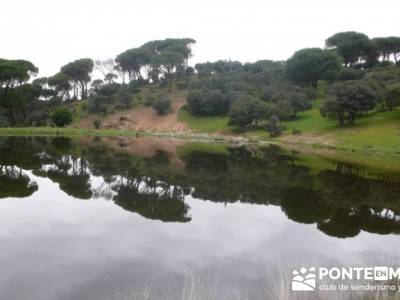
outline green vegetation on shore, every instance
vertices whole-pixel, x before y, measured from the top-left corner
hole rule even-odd
[[[130,136],[152,135],[158,137],[242,143],[274,142],[323,150],[345,150],[356,152],[399,154],[400,94],[400,37],[391,37],[371,39],[363,33],[353,32],[341,32],[326,39],[326,48],[309,48],[297,50],[287,61],[262,60],[250,63],[226,60],[199,63],[192,67],[187,63],[192,54],[191,46],[195,41],[189,38],[151,41],[137,48],[129,49],[108,60],[77,59],[63,66],[56,75],[46,78],[34,78],[40,70],[32,63],[25,60],[0,59],[0,135]],[[148,123],[163,122],[162,115],[175,114],[168,125],[151,127]],[[128,114],[120,116],[110,124],[102,123],[102,118],[122,111]],[[143,108],[143,116],[151,116],[146,119],[129,115],[137,107]],[[92,79],[94,69],[103,74],[103,79]],[[153,113],[145,110],[143,106],[152,107],[160,116],[153,118]],[[175,127],[175,121],[186,123]],[[173,102],[179,97],[180,103]]]
[[[223,131],[227,133],[231,130],[228,124],[229,118],[225,116],[193,116],[187,109],[187,107],[182,107],[179,112],[178,117],[179,121],[186,123],[190,129],[201,132],[210,133],[214,133]]]

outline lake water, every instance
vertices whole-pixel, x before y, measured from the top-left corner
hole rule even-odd
[[[283,150],[275,146],[261,147],[228,147],[221,145],[194,144],[153,139],[93,138],[78,139],[58,138],[11,138],[0,138],[0,299],[14,300],[34,299],[293,299],[306,296],[289,293],[292,270],[304,266],[366,266],[395,264],[398,258],[400,223],[400,180],[396,173],[385,174],[380,171],[316,158]],[[306,300],[320,297],[308,295]]]

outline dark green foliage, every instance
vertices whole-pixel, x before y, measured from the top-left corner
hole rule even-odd
[[[0,59],[0,108],[4,109],[8,114],[8,121],[14,126],[20,123],[25,123],[28,115],[27,107],[29,103],[37,102],[42,92],[42,86],[35,84],[35,85],[27,83],[30,78],[38,72],[38,70],[31,62],[23,60],[12,60]]]
[[[0,59],[0,88],[4,88],[6,91],[27,82],[30,78],[38,73],[38,68],[28,61],[24,60],[14,60]]]
[[[96,129],[100,129],[101,125],[101,121],[99,119],[95,119],[93,122],[93,127]]]
[[[367,83],[369,82],[358,80],[360,81],[346,81],[341,83],[337,83],[330,88],[329,93],[330,97],[325,102],[321,108],[321,115],[338,121],[340,125],[349,124],[353,124],[355,120],[375,107],[377,100],[377,92]]]
[[[292,133],[292,135],[300,135],[301,134],[301,130],[297,129],[298,128],[293,128]]]
[[[56,95],[61,99],[70,99],[70,95],[69,93],[72,88],[72,84],[70,82],[71,78],[67,75],[65,73],[59,72],[53,76],[48,78],[48,85],[53,88],[54,88]]]
[[[387,86],[385,92],[385,100],[387,108],[391,111],[395,107],[400,105],[400,81],[399,83],[395,83]]]
[[[88,100],[88,108],[89,112],[93,113],[102,114],[106,114],[108,110],[108,105],[111,103],[112,99],[108,97],[99,95],[93,97]]]
[[[337,33],[326,40],[326,46],[335,49],[338,53],[343,59],[344,64],[347,66],[352,66],[360,62],[371,52],[372,48],[372,44],[367,35],[358,32],[350,31],[348,32],[343,32]]]
[[[220,61],[213,62],[199,63],[195,65],[195,68],[197,72],[200,77],[207,76],[215,74],[219,74],[231,72],[236,72],[241,71],[243,67],[242,63],[241,63],[237,61],[230,61],[218,60]]]
[[[342,69],[338,74],[336,79],[339,81],[354,80],[358,80],[362,78],[365,74],[366,73],[364,70],[351,68],[342,68]]]
[[[170,112],[171,110],[171,99],[167,96],[161,96],[154,102],[152,106],[155,111],[160,115],[164,115]]]
[[[325,80],[335,79],[341,68],[341,60],[337,54],[333,51],[320,49],[321,48],[308,48],[297,51],[287,62],[286,69],[286,73],[289,79],[304,85],[316,88],[318,80],[327,79]]]
[[[267,127],[267,131],[269,132],[271,137],[276,137],[280,135],[282,133],[283,129],[283,128],[278,116],[271,116],[268,123]]]
[[[229,114],[229,125],[236,125],[240,127],[245,127],[253,125],[257,125],[258,121],[265,118],[267,112],[266,103],[259,100],[253,97],[246,96],[248,97],[238,99],[234,101],[230,107]]]
[[[229,109],[230,100],[228,95],[223,93],[221,90],[213,89],[215,90],[205,90],[195,89],[190,92],[187,99],[189,108],[192,114],[197,115],[223,115],[227,113]]]
[[[157,97],[155,94],[151,93],[147,93],[144,97],[144,105],[149,107],[152,106],[155,101],[156,101]]]
[[[243,65],[239,63],[227,61],[220,61],[213,63],[197,64],[196,68],[199,73],[200,78],[192,82],[189,90],[188,101],[189,110],[195,115],[224,115],[229,109],[231,105],[236,99],[242,100],[236,104],[232,112],[238,112],[240,107],[246,107],[243,103],[247,99],[260,99],[265,101],[264,105],[268,110],[286,120],[295,117],[297,112],[306,110],[311,108],[311,100],[316,98],[316,94],[315,89],[295,86],[289,82],[285,81],[285,64],[282,62],[276,62],[265,60]],[[241,121],[236,122],[231,121],[240,125]],[[244,120],[247,116],[242,116]]]
[[[298,112],[305,111],[312,107],[311,102],[313,100],[317,97],[315,89],[311,88],[304,88],[297,86],[286,84],[279,83],[267,86],[262,89],[261,99],[275,104],[278,106],[277,109],[283,111],[280,113],[277,112],[279,116],[282,120],[287,120],[291,118],[295,117]],[[283,107],[280,109],[278,104],[283,104]]]
[[[133,95],[130,91],[129,89],[121,89],[116,96],[115,108],[125,110],[123,109],[128,109],[132,107]]]
[[[108,96],[108,97],[114,95],[119,92],[121,88],[122,88],[120,84],[114,83],[113,84],[109,84],[100,86],[99,88],[95,90],[95,92],[97,95]]]
[[[177,83],[177,88],[180,90],[185,90],[187,89],[189,85],[188,82],[184,81],[181,81]]]
[[[88,88],[94,64],[90,58],[79,59],[64,65],[58,73],[50,77],[30,78],[38,73],[38,69],[29,61],[0,59],[0,125],[5,126],[39,126],[47,124],[51,112],[56,108],[79,98],[89,98],[81,107],[89,112],[104,114],[118,110],[129,109],[135,101],[152,107],[159,99],[160,89],[168,85],[170,90],[174,81],[179,90],[188,90],[188,109],[192,114],[209,116],[233,114],[238,115],[239,108],[244,110],[246,114],[254,108],[254,100],[258,104],[262,103],[265,110],[264,122],[273,115],[284,121],[296,118],[297,113],[311,108],[311,101],[317,97],[315,88],[319,80],[338,81],[366,81],[374,92],[381,110],[390,110],[399,105],[398,88],[400,69],[396,67],[393,61],[397,62],[400,57],[400,37],[380,37],[370,40],[365,34],[354,32],[341,32],[327,39],[326,44],[329,49],[312,48],[299,50],[287,61],[262,60],[252,63],[244,63],[228,60],[222,60],[197,64],[195,68],[188,66],[188,61],[192,54],[191,45],[196,42],[191,38],[157,40],[146,43],[140,47],[127,50],[117,56],[116,60],[96,61],[96,70],[101,72],[103,79],[95,79],[90,86],[90,94]],[[321,110],[327,116],[337,109],[337,100],[329,99]],[[231,121],[241,127],[254,125],[257,121],[242,115],[243,121]],[[374,104],[369,102],[360,104],[363,108],[354,115],[358,117],[368,111]],[[148,89],[154,94],[136,95],[142,90]],[[343,123],[355,121],[349,121],[349,114],[354,114],[346,111]]]
[[[3,109],[0,106],[0,127],[9,127],[11,125],[8,119],[7,112]]]
[[[68,108],[63,106],[64,107],[59,107],[56,111],[52,113],[51,118],[52,122],[58,127],[64,127],[72,122],[72,114]]]
[[[44,110],[36,110],[31,112],[27,118],[27,124],[33,126],[33,127],[38,126],[46,126],[50,117],[48,112]]]
[[[376,91],[379,96],[378,101],[380,105],[382,110],[391,110],[398,105],[398,101],[396,99],[396,86],[400,81],[400,68],[393,66],[387,67],[376,67],[368,71],[365,78],[369,83]]]
[[[372,41],[376,54],[384,60],[388,61],[392,55],[396,63],[399,61],[400,55],[400,37],[379,37],[377,38],[372,39]]]
[[[285,72],[286,62],[281,61],[261,60],[254,63],[248,63],[244,64],[243,69],[248,75],[249,80],[255,81],[259,84],[276,82],[277,81],[283,81],[285,78]]]
[[[69,63],[61,68],[61,73],[65,74],[69,79],[75,86],[79,86],[81,90],[81,99],[87,98],[87,86],[90,81],[90,75],[94,67],[94,63],[92,59],[88,58],[82,58],[84,59],[79,59],[73,62]],[[74,88],[74,96],[76,97],[78,96]]]
[[[150,41],[140,47],[127,50],[116,57],[117,67],[121,70],[123,74],[127,74],[130,82],[140,83],[152,81],[153,82],[158,82],[161,80],[168,84],[170,91],[172,86],[172,80],[185,74],[188,72],[188,60],[191,56],[191,45],[195,43],[194,39],[186,38],[181,39],[170,39]],[[145,70],[145,76],[141,73]]]

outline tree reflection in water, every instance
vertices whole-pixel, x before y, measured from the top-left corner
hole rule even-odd
[[[225,151],[213,152],[192,150],[181,157],[183,168],[179,171],[172,167],[170,153],[159,151],[152,157],[146,157],[122,151],[109,146],[101,141],[84,141],[65,138],[1,138],[0,143],[0,197],[27,197],[33,194],[38,188],[29,178],[26,171],[30,171],[37,176],[44,176],[59,184],[60,189],[69,195],[80,199],[103,198],[111,200],[124,209],[139,214],[145,218],[167,222],[187,222],[191,221],[190,208],[185,199],[189,195],[197,199],[225,203],[241,202],[262,205],[278,205],[289,219],[300,223],[315,224],[319,230],[328,235],[343,238],[356,236],[362,231],[380,234],[398,234],[400,230],[400,205],[396,200],[400,190],[400,181],[385,174],[371,176],[369,172],[363,168],[339,163],[328,169],[323,169],[315,172],[309,167],[302,165],[296,153],[288,153],[275,146],[255,148],[237,147],[228,147]],[[94,177],[101,177],[101,183],[95,187],[92,182]]]

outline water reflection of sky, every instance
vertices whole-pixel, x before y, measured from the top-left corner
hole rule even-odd
[[[316,225],[299,224],[288,219],[279,207],[236,203],[227,205],[208,201],[199,201],[188,196],[186,200],[190,207],[191,222],[185,223],[166,223],[156,220],[148,220],[137,214],[126,211],[112,202],[103,199],[83,200],[74,199],[60,190],[57,184],[46,178],[37,177],[28,171],[29,176],[39,184],[39,190],[27,199],[1,199],[0,204],[0,264],[3,270],[0,274],[0,299],[122,299],[122,294],[141,289],[149,282],[167,282],[166,278],[178,278],[182,273],[208,267],[218,279],[220,286],[229,289],[236,287],[250,288],[265,276],[273,265],[283,266],[288,269],[292,266],[312,264],[361,264],[390,257],[389,249],[397,250],[400,240],[398,235],[377,235],[363,232],[356,237],[344,239],[333,238],[316,229]],[[101,178],[92,177],[91,181],[94,187],[101,183]]]

